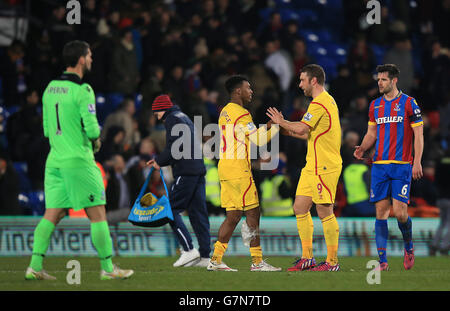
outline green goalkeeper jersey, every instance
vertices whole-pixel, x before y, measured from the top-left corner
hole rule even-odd
[[[70,168],[83,167],[95,165],[93,150],[92,145],[92,141],[98,138],[100,134],[100,128],[96,117],[95,96],[92,88],[87,84],[82,82],[79,76],[73,73],[65,72],[58,78],[51,81],[45,90],[43,96],[43,121],[44,135],[49,138],[50,146],[50,152],[47,158],[46,167],[63,168]]]

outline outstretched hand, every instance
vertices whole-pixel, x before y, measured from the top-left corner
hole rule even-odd
[[[275,108],[273,107],[269,107],[267,110],[266,114],[274,123],[279,124],[284,121],[284,118],[282,113]]]

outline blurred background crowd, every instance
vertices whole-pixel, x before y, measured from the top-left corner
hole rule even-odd
[[[148,172],[145,162],[165,147],[165,127],[151,114],[151,103],[156,96],[165,93],[190,117],[201,116],[203,126],[217,122],[220,110],[229,101],[223,82],[232,74],[243,74],[249,77],[254,93],[253,102],[249,108],[256,124],[267,123],[266,109],[271,106],[281,109],[288,120],[300,121],[310,102],[298,87],[299,71],[306,63],[319,63],[326,71],[326,87],[339,106],[342,129],[342,154],[344,165],[338,189],[335,212],[337,216],[374,216],[374,206],[369,202],[370,160],[362,163],[352,158],[354,146],[360,143],[367,129],[368,107],[371,101],[379,95],[374,75],[376,64],[395,63],[400,69],[399,89],[415,98],[423,111],[425,144],[423,160],[424,178],[412,183],[410,213],[414,216],[437,216],[439,200],[449,200],[450,152],[449,120],[444,115],[450,115],[450,24],[450,0],[379,0],[381,24],[368,24],[366,17],[369,10],[365,0],[174,0],[148,1],[126,0],[81,0],[81,25],[69,25],[66,20],[66,1],[20,0],[0,0],[0,215],[39,215],[43,213],[43,181],[45,160],[49,150],[48,140],[43,137],[41,95],[49,81],[62,73],[61,54],[64,43],[74,39],[85,40],[90,44],[93,55],[92,71],[84,78],[96,92],[97,115],[102,128],[102,148],[95,158],[104,175],[108,212],[130,209]],[[306,142],[282,135],[280,142],[279,168],[272,171],[260,170],[261,159],[253,161],[254,175],[258,188],[264,215],[277,216],[292,215],[292,205],[300,172],[305,163]],[[206,160],[208,205],[211,215],[221,214],[216,160]],[[159,178],[155,173],[150,188],[157,194],[164,193]]]

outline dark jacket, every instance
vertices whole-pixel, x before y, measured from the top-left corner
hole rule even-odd
[[[194,175],[205,175],[206,171],[203,160],[203,155],[200,140],[194,138],[194,125],[187,115],[181,111],[179,107],[176,105],[166,111],[162,119],[164,122],[166,130],[166,147],[155,159],[157,164],[161,167],[171,165],[172,167],[173,176]],[[187,125],[189,132],[187,132],[187,128],[183,131],[179,133],[175,132],[176,136],[172,135],[172,129],[177,125]],[[175,150],[184,155],[179,158],[171,152],[173,143],[178,139],[183,139],[182,143],[178,141]],[[199,159],[195,159],[194,155],[198,158]],[[182,131],[183,127],[179,127]],[[187,133],[190,136],[186,137]]]
[[[110,176],[106,190],[106,212],[117,210],[119,209],[120,198],[121,194],[121,186],[120,182],[112,168],[108,170]],[[129,200],[130,198],[129,204],[130,210],[134,200],[137,196],[133,196],[130,192],[130,179],[127,173],[123,177],[128,187],[129,195]]]
[[[0,215],[22,215],[23,213],[20,207],[18,199],[20,188],[19,186],[20,184],[19,178],[12,164],[7,162],[6,171],[2,174],[0,171]]]

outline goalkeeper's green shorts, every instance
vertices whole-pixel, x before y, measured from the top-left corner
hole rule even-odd
[[[44,184],[45,200],[46,208],[72,208],[76,211],[85,208],[100,205],[105,205],[106,201],[105,194],[105,190],[100,169],[95,165],[90,167],[74,168],[60,168],[46,167]]]

